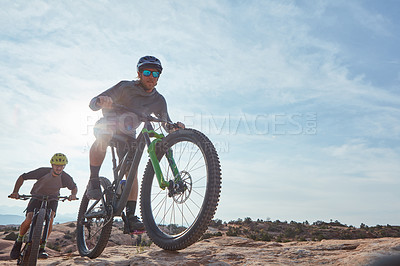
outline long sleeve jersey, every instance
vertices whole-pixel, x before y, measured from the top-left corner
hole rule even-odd
[[[107,96],[112,98],[113,102],[127,107],[132,108],[144,114],[148,115],[153,114],[160,118],[165,120],[171,122],[168,113],[167,108],[167,104],[165,98],[154,88],[152,92],[149,93],[145,91],[138,80],[133,81],[122,81],[92,99],[89,106],[94,112],[101,108],[95,104],[99,96]],[[102,109],[104,116],[112,115],[116,114],[114,110]]]
[[[24,180],[35,179],[37,180],[33,186],[31,190],[31,195],[44,196],[52,196],[54,197],[59,196],[61,188],[67,187],[68,189],[73,190],[76,186],[71,176],[63,171],[60,175],[56,176],[52,176],[52,168],[48,167],[42,167],[21,175]]]

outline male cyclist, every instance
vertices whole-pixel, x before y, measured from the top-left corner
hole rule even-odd
[[[140,122],[135,114],[111,109],[114,103],[131,108],[144,115],[148,115],[153,114],[159,118],[169,122],[171,121],[168,114],[166,101],[162,95],[155,89],[160,75],[163,69],[160,60],[153,56],[145,56],[139,59],[136,67],[137,69],[138,79],[131,81],[122,81],[92,99],[89,105],[93,112],[102,109],[104,117],[97,121],[94,129],[95,141],[91,147],[89,156],[90,164],[90,177],[87,188],[86,194],[89,199],[99,199],[101,195],[99,177],[99,172],[106,154],[106,150],[110,140],[114,134],[123,134],[135,137],[136,132],[135,129],[139,126]],[[126,206],[126,216],[129,224],[125,224],[124,232],[126,233],[144,230],[144,225],[135,214],[136,205],[138,193],[138,182],[136,175]],[[124,155],[125,149],[117,146],[117,151],[119,156]],[[178,122],[179,128],[184,128],[183,124]],[[166,129],[169,133],[175,129]]]
[[[68,161],[66,156],[61,153],[55,153],[50,161],[52,167],[44,167],[22,174],[16,181],[13,192],[9,197],[17,199],[20,197],[18,192],[25,180],[33,179],[37,180],[30,191],[31,195],[41,198],[42,196],[46,196],[57,198],[60,194],[60,189],[66,187],[71,190],[71,195],[69,196],[69,200],[76,200],[77,188],[76,184],[74,182],[72,177],[63,171]],[[41,207],[41,201],[33,197],[29,202],[26,211],[26,217],[20,227],[18,238],[17,238],[11,251],[10,256],[13,260],[19,258],[23,238],[29,228],[32,221],[34,209]],[[52,229],[53,220],[55,216],[58,205],[58,200],[50,201],[49,200],[48,207],[52,210],[50,218],[49,227],[47,238],[50,234]],[[38,258],[47,258],[48,254],[45,251],[46,242],[40,244],[39,254]]]

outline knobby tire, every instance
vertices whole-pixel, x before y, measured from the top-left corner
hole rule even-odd
[[[31,247],[30,243],[25,243],[25,244],[21,252],[20,257],[17,262],[17,265],[24,265],[24,266],[28,265],[29,261],[29,256]]]
[[[178,250],[186,248],[196,242],[205,232],[215,213],[219,199],[221,187],[221,172],[219,159],[214,146],[211,142],[205,135],[198,131],[193,129],[184,129],[171,133],[158,144],[156,153],[161,165],[163,161],[167,161],[164,155],[171,147],[174,153],[174,158],[183,178],[188,177],[188,190],[173,197],[168,197],[168,188],[164,191],[159,188],[151,161],[149,161],[146,167],[142,183],[140,196],[142,217],[148,235],[153,242],[162,249],[169,250]],[[166,180],[174,179],[168,164],[164,164],[162,172]],[[190,161],[194,159],[193,166],[189,166],[190,162],[186,162],[185,157]],[[196,173],[202,169],[200,176]],[[204,161],[204,167],[199,163]],[[200,194],[195,190],[199,188]],[[180,164],[181,159],[185,163]],[[179,218],[175,220],[175,216]],[[202,187],[200,183],[204,184]]]
[[[77,225],[77,244],[78,250],[81,256],[86,256],[92,259],[100,256],[104,249],[107,245],[112,229],[113,221],[113,216],[112,212],[107,212],[107,216],[104,216],[102,220],[90,219],[85,218],[84,216],[87,210],[91,205],[89,199],[84,195],[81,202],[78,214]],[[103,191],[111,186],[111,182],[105,177],[100,177],[100,183]],[[106,201],[108,205],[111,201],[108,195],[106,193]],[[98,204],[98,208],[104,208],[100,200]],[[85,235],[90,232],[95,235]]]
[[[38,213],[36,217],[35,225],[34,226],[32,236],[32,241],[28,247],[24,255],[24,257],[21,265],[25,266],[26,265],[32,266],[36,265],[38,257],[39,249],[40,245],[40,241],[42,237],[43,225],[45,218],[46,213],[46,209],[41,208]]]

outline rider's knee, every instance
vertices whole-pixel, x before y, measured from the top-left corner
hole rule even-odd
[[[25,222],[29,222],[30,223],[32,221],[33,217],[33,212],[29,212],[26,214],[25,221]]]
[[[95,152],[102,152],[106,151],[109,143],[112,137],[112,135],[101,135],[103,136],[99,136],[93,144],[91,150],[93,150]]]

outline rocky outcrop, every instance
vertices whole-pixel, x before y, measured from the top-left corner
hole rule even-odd
[[[76,250],[75,239],[75,222],[67,223],[54,225],[52,234],[49,240],[47,251],[51,257],[46,260],[40,260],[37,265],[94,265],[98,266],[105,265],[319,265],[323,264],[334,265],[400,265],[400,237],[394,237],[351,239],[344,240],[334,239],[323,239],[319,241],[276,241],[272,240],[268,241],[258,241],[242,236],[228,236],[229,226],[221,226],[217,229],[211,227],[207,234],[209,238],[204,239],[183,250],[174,252],[162,250],[153,244],[149,246],[142,245],[150,242],[145,233],[142,237],[142,244],[136,245],[139,238],[122,234],[121,223],[116,222],[108,244],[101,256],[95,259],[80,257]],[[17,263],[9,259],[9,253],[13,244],[13,240],[6,240],[16,233],[15,228],[11,231],[4,231],[3,237],[0,241],[0,265],[14,265]],[[337,234],[339,229],[334,227],[325,229],[324,235]],[[315,228],[310,226],[308,235],[313,235]],[[240,231],[249,231],[248,227],[240,227]],[[280,234],[287,232],[289,228],[285,228]],[[343,227],[343,230],[356,230]],[[272,224],[267,224],[270,228]]]
[[[63,253],[49,250],[51,258],[39,261],[38,265],[166,265],[319,265],[323,264],[334,265],[369,265],[377,259],[381,260],[389,256],[395,256],[400,254],[400,238],[383,238],[375,239],[307,241],[282,243],[257,241],[240,237],[231,237],[223,236],[202,240],[183,250],[174,252],[162,250],[154,245],[148,247],[128,245],[116,245],[107,247],[100,257],[92,260],[87,258],[80,257],[77,252]],[[0,248],[7,257],[13,241],[0,240]],[[3,255],[2,265],[15,265],[15,261],[7,260]]]

